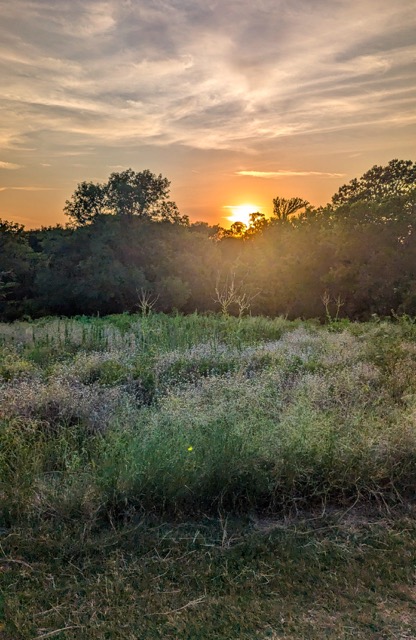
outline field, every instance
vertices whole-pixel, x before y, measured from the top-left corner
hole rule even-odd
[[[0,640],[55,638],[59,640],[208,639],[218,640],[356,638],[416,639],[415,559],[416,555],[416,323],[409,317],[360,324],[343,321],[326,324],[257,317],[124,315],[102,318],[48,319],[0,325]]]

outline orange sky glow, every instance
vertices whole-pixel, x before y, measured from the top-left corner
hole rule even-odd
[[[316,0],[227,0],[80,0],[58,3],[53,0],[17,0],[1,3],[0,42],[1,116],[0,125],[0,218],[24,224],[28,228],[67,223],[63,208],[80,181],[105,182],[113,171],[148,169],[171,180],[171,197],[191,220],[231,226],[239,206],[249,205],[270,216],[273,197],[300,197],[315,205],[327,204],[339,187],[376,164],[385,165],[393,158],[414,159],[416,136],[416,14],[412,0],[392,3],[388,0]]]

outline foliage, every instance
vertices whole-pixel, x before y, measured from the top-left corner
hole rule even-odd
[[[82,225],[91,222],[97,216],[105,213],[105,186],[101,184],[97,184],[85,181],[77,185],[76,189],[70,200],[66,200],[64,211],[71,219],[74,224]]]
[[[376,493],[392,503],[407,496],[416,481],[414,460],[416,453],[414,397],[416,357],[414,324],[379,324],[364,327],[349,325],[334,332],[312,325],[297,326],[289,322],[253,318],[209,317],[170,318],[149,314],[130,319],[130,325],[117,330],[116,318],[89,322],[52,320],[33,325],[1,325],[3,344],[0,392],[2,428],[2,480],[8,487],[5,506],[10,518],[24,519],[66,509],[62,496],[69,495],[72,506],[88,491],[97,496],[99,511],[133,509],[173,514],[215,512],[219,507],[239,513],[254,509],[274,512],[292,505],[371,499]],[[73,473],[80,468],[89,469],[87,486],[72,496]],[[34,495],[26,492],[30,486],[38,487]],[[28,476],[28,484],[21,485],[22,474]],[[34,450],[40,455],[35,465]]]
[[[287,222],[290,216],[296,213],[301,209],[303,209],[308,206],[308,202],[298,197],[288,199],[277,197],[273,199],[273,217],[276,222]]]
[[[25,316],[134,313],[140,304],[140,292],[145,291],[154,311],[189,313],[216,311],[227,283],[218,281],[218,274],[234,274],[235,288],[226,312],[237,315],[249,312],[262,315],[327,319],[328,315],[322,302],[323,296],[342,301],[337,319],[368,320],[373,316],[416,315],[416,209],[413,185],[414,162],[393,160],[387,167],[372,169],[357,182],[358,187],[345,186],[339,191],[348,195],[334,197],[337,204],[315,209],[299,198],[274,198],[274,216],[268,219],[261,213],[253,213],[248,227],[236,223],[228,230],[199,223],[188,225],[169,199],[169,181],[146,171],[138,173],[131,170],[112,174],[106,185],[82,183],[68,205],[79,222],[71,228],[53,227],[26,232],[20,225],[0,222],[0,318],[10,320]]]
[[[27,309],[31,308],[33,292],[34,267],[36,263],[34,254],[30,246],[22,225],[0,220],[0,317],[11,319],[23,315]]]
[[[180,215],[175,203],[168,201],[170,182],[161,175],[157,176],[148,170],[137,172],[130,169],[120,172],[112,172],[106,184],[95,184],[91,182],[83,182],[78,185],[71,199],[66,201],[65,212],[75,224],[82,225],[90,222],[100,214],[109,214],[121,216],[135,216],[149,220],[163,220],[176,223],[187,224],[187,217]]]
[[[375,165],[358,179],[355,178],[346,185],[341,186],[337,193],[333,196],[332,201],[336,207],[346,204],[352,204],[358,201],[379,201],[398,196],[409,195],[416,187],[416,164],[409,160],[403,160],[393,159],[385,167]]]

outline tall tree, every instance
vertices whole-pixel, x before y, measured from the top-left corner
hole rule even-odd
[[[168,199],[170,183],[167,178],[163,178],[161,174],[157,176],[148,170],[140,172],[136,172],[131,169],[128,169],[119,173],[115,172],[111,174],[105,188],[106,190],[106,203],[109,210],[116,215],[135,215],[141,218],[150,218],[157,217],[158,207]]]
[[[124,171],[112,173],[106,184],[83,182],[78,185],[70,200],[66,201],[64,210],[76,226],[81,226],[94,220],[98,215],[105,214],[130,217],[134,216],[148,220],[155,220],[166,221],[181,224],[188,224],[188,218],[180,214],[175,203],[169,200],[170,182],[160,174],[157,176],[148,170],[137,172],[130,169]]]
[[[64,211],[72,220],[75,225],[83,225],[89,223],[98,215],[105,213],[106,205],[106,197],[105,188],[102,184],[84,181],[78,185],[70,200],[66,200]]]
[[[361,201],[379,201],[409,194],[416,188],[416,164],[409,160],[403,160],[393,159],[385,167],[381,166],[375,165],[358,179],[356,178],[352,180],[347,184],[340,187],[338,191],[332,198],[332,203],[336,207]]]
[[[254,212],[249,215],[249,225],[244,236],[248,237],[252,237],[257,234],[264,230],[268,225],[268,221],[265,216],[265,215],[259,212]]]
[[[273,216],[272,220],[276,222],[287,222],[290,216],[304,208],[308,206],[309,202],[298,197],[295,197],[288,199],[277,197],[273,199]]]

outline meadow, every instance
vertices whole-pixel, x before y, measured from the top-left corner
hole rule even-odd
[[[0,324],[0,620],[0,639],[12,640],[54,637],[58,639],[173,639],[416,638],[415,552],[416,422],[416,322],[409,317],[360,323],[327,320],[326,324],[259,317],[236,318],[224,315],[121,315],[102,318],[81,317]]]

